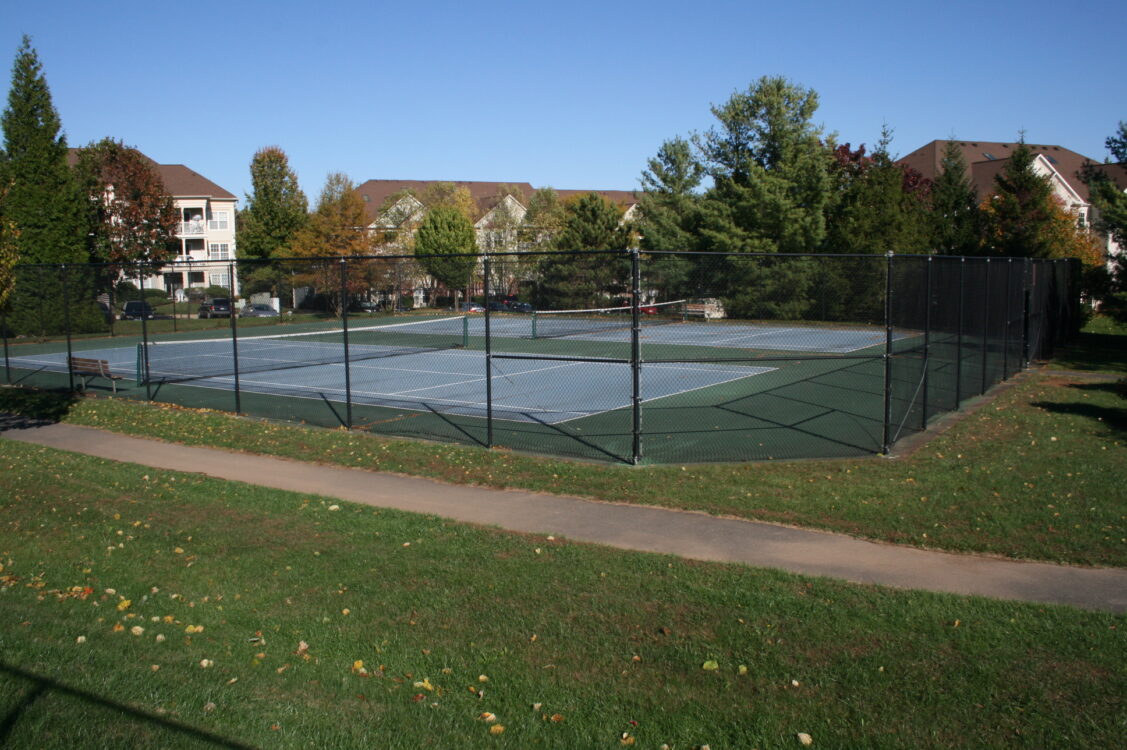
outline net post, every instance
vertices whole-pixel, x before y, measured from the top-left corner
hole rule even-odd
[[[6,315],[0,315],[0,335],[3,339],[4,358],[5,368],[5,376],[7,384],[11,384],[10,360],[9,347],[9,342],[7,320]]]
[[[486,404],[486,448],[493,448],[493,410],[491,332],[490,294],[491,262],[487,255],[483,261],[484,277],[483,281],[485,342],[485,366]],[[468,326],[468,314],[464,319],[466,328]]]
[[[149,343],[147,327],[147,317],[145,313],[146,308],[142,304],[141,311],[142,333],[142,355],[144,370],[144,379],[146,391],[146,401],[152,401],[152,395],[151,382],[148,354]],[[138,288],[141,292],[142,302],[144,299],[144,262],[138,264],[137,268]]]
[[[632,287],[631,302],[631,354],[633,423],[632,428],[632,464],[639,465],[642,459],[641,384],[640,319],[640,301],[641,293],[640,270],[640,256],[638,248],[630,250]]]
[[[232,357],[234,384],[235,408],[236,415],[241,414],[241,394],[238,351],[237,326],[234,299],[234,263],[228,263],[229,303],[229,319],[232,349]]]
[[[351,430],[353,425],[352,410],[349,339],[349,319],[348,315],[349,301],[347,293],[347,258],[340,257],[340,294],[341,302],[343,359],[345,382],[346,416],[345,425],[346,429]]]
[[[469,315],[462,315],[462,345],[463,349],[469,349]]]
[[[71,358],[73,354],[72,343],[72,326],[69,283],[69,275],[67,266],[64,262],[60,267],[63,292],[64,318],[64,326],[66,335],[67,357],[67,372],[68,376],[69,390],[73,392],[75,389],[74,374],[71,363]]]
[[[538,314],[536,310],[531,311],[531,339],[533,340],[537,339],[537,320]]]
[[[884,385],[882,454],[889,455],[891,448],[892,396],[892,353],[893,331],[891,316],[893,252],[889,250],[886,254],[885,285],[885,308],[884,312],[885,322]]]

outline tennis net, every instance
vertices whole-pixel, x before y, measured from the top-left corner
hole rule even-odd
[[[551,338],[630,329],[632,325],[632,306],[622,306],[579,310],[537,311],[532,314],[532,339]],[[686,300],[678,300],[666,302],[639,305],[639,322],[643,327],[684,321]]]
[[[406,355],[465,346],[468,336],[466,316],[423,320],[392,324],[349,328],[346,348],[344,328],[297,333],[281,334],[238,338],[236,349],[232,338],[138,343],[138,382],[173,382],[233,375],[237,369],[241,373],[264,372],[340,363]]]

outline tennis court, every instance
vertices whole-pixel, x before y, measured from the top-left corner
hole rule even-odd
[[[483,258],[467,290],[491,312],[467,315],[438,312],[457,306],[459,298],[420,298],[419,258],[403,256],[234,262],[240,276],[265,268],[295,295],[293,311],[281,291],[283,314],[270,320],[224,320],[223,327],[170,314],[161,319],[107,323],[100,317],[108,294],[112,308],[153,292],[139,289],[114,299],[106,281],[123,272],[116,268],[20,267],[27,316],[4,335],[7,383],[110,393],[111,381],[68,372],[67,355],[107,361],[119,396],[381,434],[634,464],[870,455],[886,451],[902,437],[926,429],[930,420],[1005,379],[1068,335],[1072,319],[1071,266],[1053,261],[919,256],[807,256],[603,252],[493,255]],[[297,281],[320,296],[317,306],[300,310]],[[343,319],[331,304],[346,299],[369,303]],[[125,277],[149,277],[151,269],[136,268]]]
[[[349,344],[348,383],[342,347],[323,340],[339,336],[339,330],[285,337],[269,336],[241,338],[238,343],[239,370],[238,387],[244,392],[344,403],[349,393],[353,404],[485,418],[490,410],[486,390],[486,358],[483,352],[461,349],[414,350],[400,345]],[[632,406],[630,365],[619,362],[589,362],[497,359],[492,366],[492,413],[494,419],[558,424]],[[150,382],[231,391],[235,389],[234,350],[228,338],[149,344]],[[689,363],[645,365],[640,383],[643,403],[717,386],[768,372],[773,368]],[[113,373],[134,375],[137,367],[137,346],[83,350],[83,357],[107,360]],[[15,356],[10,363],[16,369],[66,372],[66,353]],[[394,327],[376,327],[354,331],[354,338],[376,330],[397,332]]]

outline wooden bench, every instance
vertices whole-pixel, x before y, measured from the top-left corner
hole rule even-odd
[[[704,303],[687,303],[684,307],[684,314],[688,317],[702,317],[706,319],[720,319],[726,316],[721,305],[716,302],[706,302]]]
[[[113,392],[116,393],[116,381],[125,377],[111,373],[108,361],[90,358],[72,356],[68,359],[71,371],[81,379],[82,389],[85,390],[89,380],[99,377],[109,380],[113,388]]]

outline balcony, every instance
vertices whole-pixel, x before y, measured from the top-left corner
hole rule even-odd
[[[202,219],[197,220],[180,222],[179,236],[201,236],[205,234],[206,224]]]

